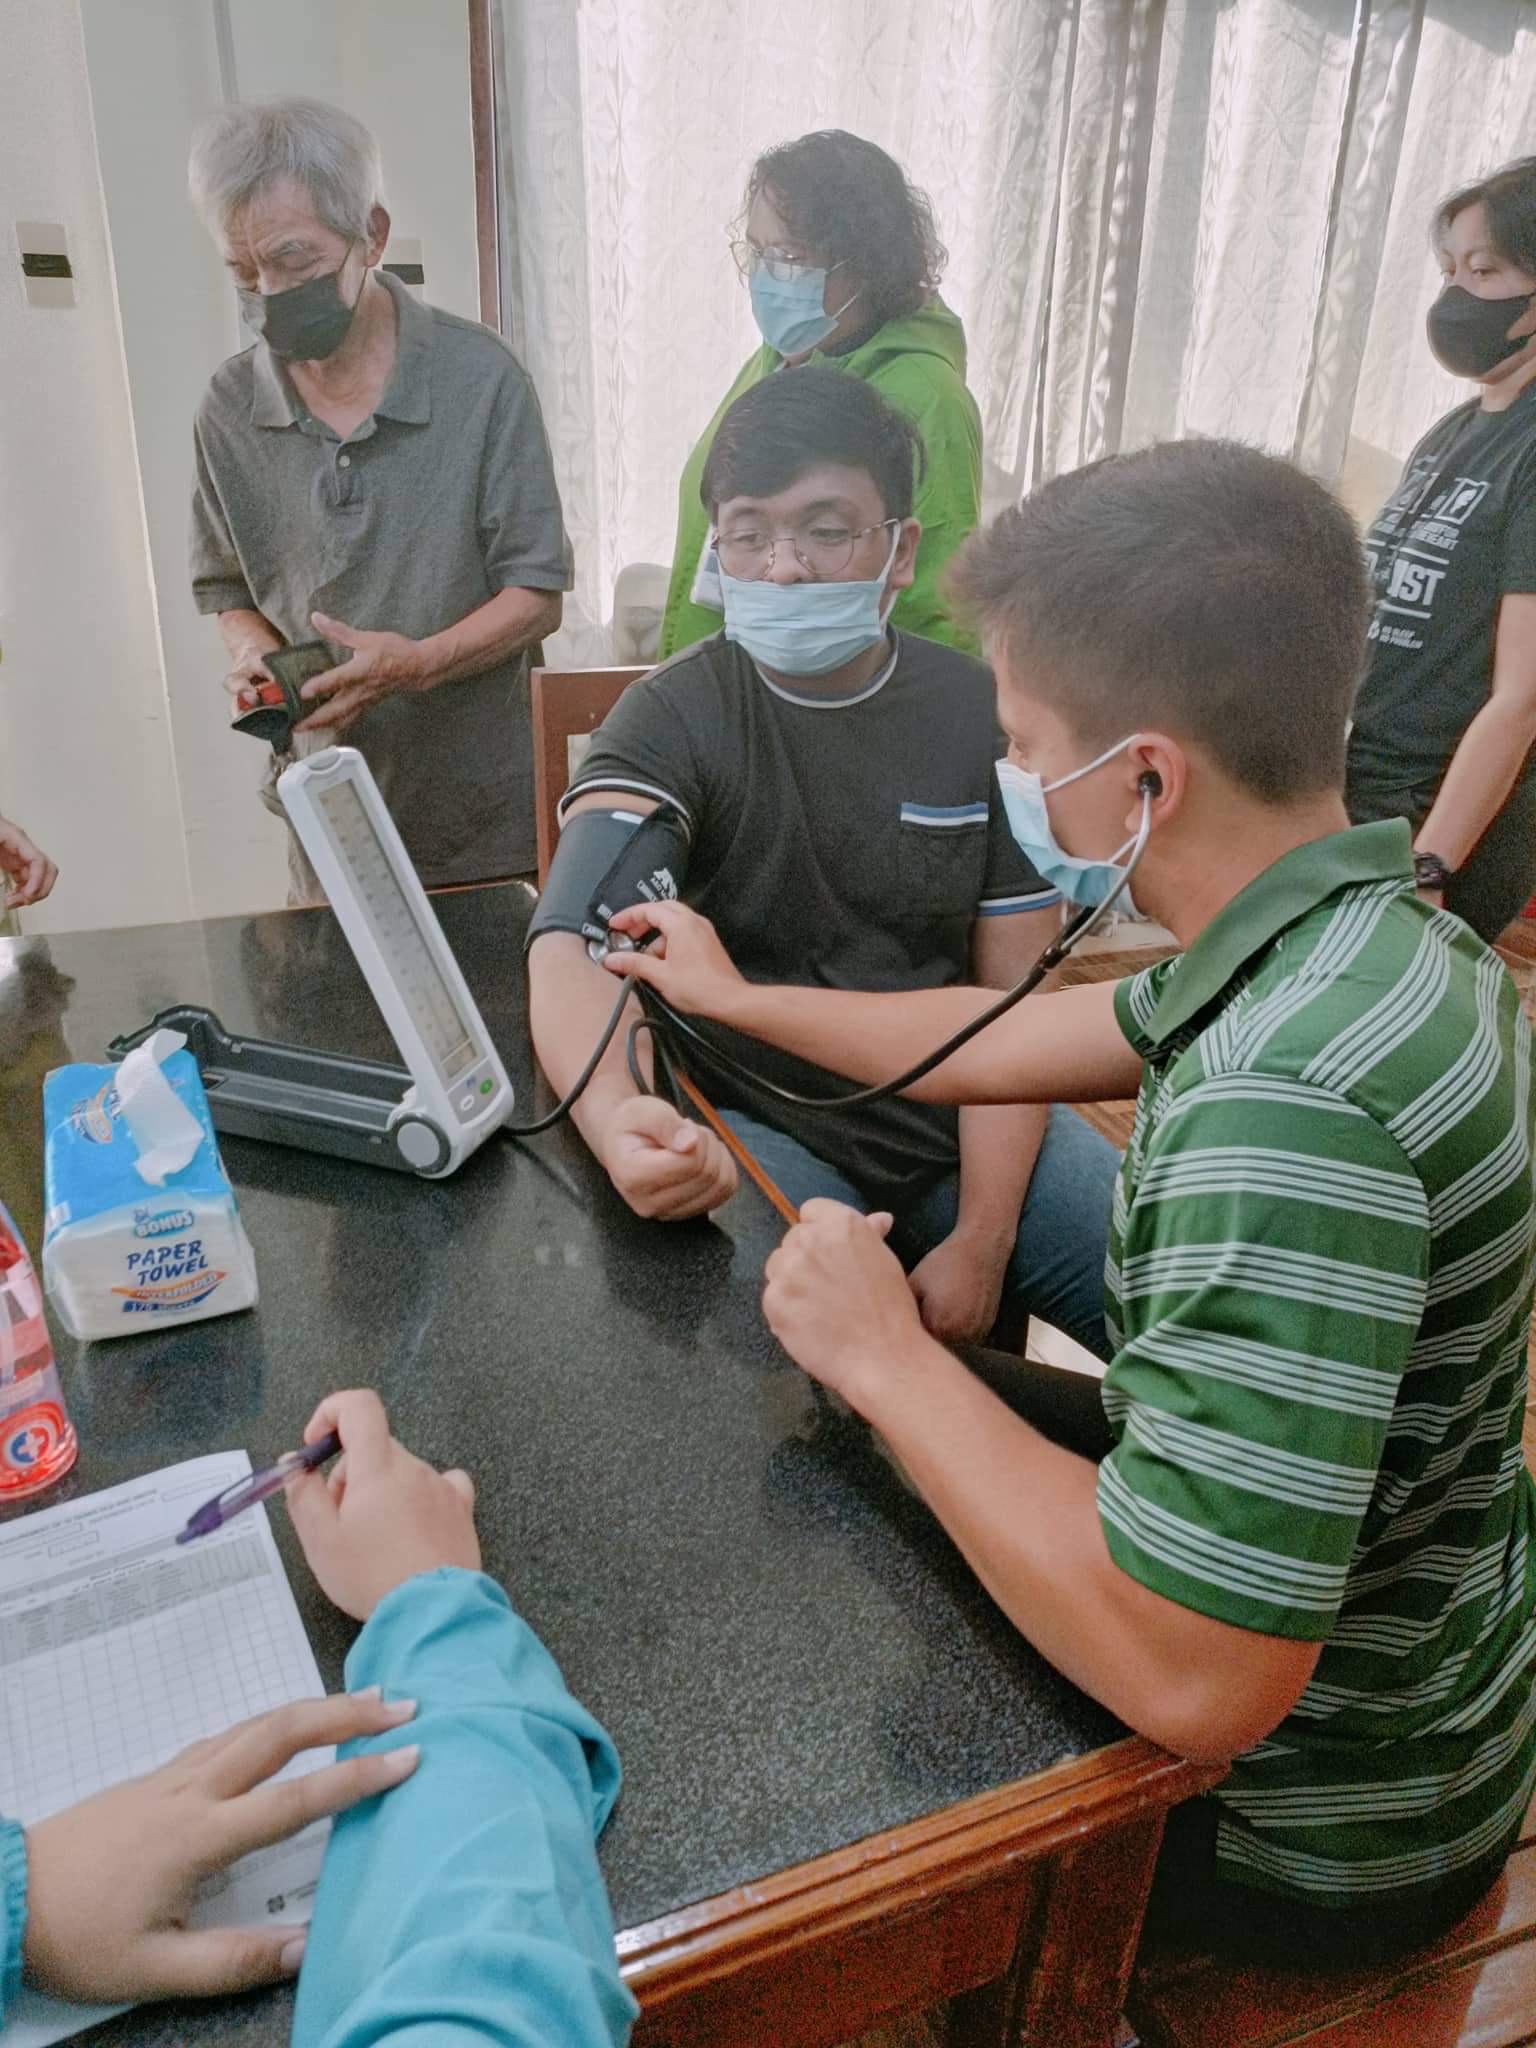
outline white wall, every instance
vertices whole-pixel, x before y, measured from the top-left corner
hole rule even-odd
[[[135,450],[77,0],[0,0],[0,194],[0,546],[0,810],[17,817],[58,860],[62,876],[51,902],[23,916],[28,931],[180,918],[189,910],[188,877]],[[63,222],[68,231],[77,304],[61,311],[31,308],[24,300],[13,226],[17,219]]]
[[[137,433],[150,552],[159,611],[176,766],[189,861],[194,916],[270,908],[286,899],[284,829],[255,798],[266,749],[228,730],[229,701],[221,688],[227,664],[216,623],[194,611],[186,569],[192,412],[211,371],[240,341],[232,300],[216,251],[185,196],[187,148],[191,130],[220,100],[212,10],[185,0],[81,0],[107,211],[115,260],[127,375]]]
[[[192,128],[220,97],[212,0],[0,0],[0,376],[0,810],[16,813],[60,861],[63,877],[48,906],[26,915],[25,929],[62,929],[258,909],[283,901],[283,830],[255,801],[262,749],[229,731],[217,628],[194,613],[185,575],[191,415],[211,370],[242,340],[216,253],[185,198],[185,159]],[[468,90],[467,10],[450,0],[229,0],[238,90],[247,98],[301,91],[344,103],[379,134],[397,235],[421,242],[429,299],[474,318],[478,302]],[[79,304],[73,312],[34,312],[23,305],[11,223],[16,218],[66,221],[74,253]]]
[[[426,276],[425,296],[438,307],[479,320],[478,263],[475,225],[473,148],[469,101],[468,8],[459,0],[336,0],[341,67],[341,101],[377,135],[384,151],[385,179],[394,236],[420,239]]]

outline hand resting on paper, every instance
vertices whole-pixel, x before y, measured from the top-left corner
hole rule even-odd
[[[28,1884],[23,1956],[26,1979],[52,1995],[88,2004],[230,1992],[295,1976],[305,1951],[304,1927],[189,1929],[186,1918],[203,1881],[250,1851],[283,1840],[321,1816],[336,1814],[402,1784],[417,1766],[415,1745],[363,1754],[292,1779],[275,1781],[284,1766],[302,1752],[396,1729],[414,1716],[415,1704],[364,1693],[291,1703],[194,1745],[155,1772],[113,1787],[27,1829]],[[395,1442],[376,1394],[335,1394],[320,1405],[306,1432],[306,1442],[336,1428],[345,1453],[329,1475],[307,1474],[290,1487],[290,1508],[307,1559],[326,1594],[359,1619],[405,1579],[444,1566],[479,1567],[472,1487],[463,1473],[440,1475]]]
[[[411,1719],[414,1703],[341,1696],[286,1705],[192,1746],[155,1772],[110,1788],[28,1829],[28,1915],[23,1951],[26,1979],[55,1996],[90,2004],[171,1995],[213,1995],[295,1976],[304,1951],[304,1927],[188,1929],[185,1921],[203,1880],[249,1852],[285,1839],[316,1818],[336,1813],[394,1787],[414,1770],[418,1753],[413,1746],[359,1757],[288,1781],[270,1782],[283,1765],[305,1750],[385,1731]]]

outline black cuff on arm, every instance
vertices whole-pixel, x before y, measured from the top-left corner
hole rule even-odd
[[[563,931],[604,943],[612,916],[637,903],[677,899],[686,875],[689,836],[683,815],[667,803],[643,817],[617,803],[612,810],[580,810],[565,822],[547,880],[527,932],[525,951],[545,932]]]

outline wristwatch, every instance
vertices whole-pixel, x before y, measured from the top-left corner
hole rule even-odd
[[[1422,890],[1429,890],[1443,895],[1455,878],[1453,873],[1439,856],[1430,852],[1415,852],[1414,857],[1414,878],[1416,887]]]

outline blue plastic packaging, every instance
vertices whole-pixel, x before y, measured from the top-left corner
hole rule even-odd
[[[116,1066],[76,1064],[53,1070],[44,1083],[46,1209],[43,1262],[46,1289],[64,1325],[79,1339],[100,1339],[213,1317],[251,1307],[258,1297],[254,1258],[216,1141],[202,1080],[194,1056],[182,1049],[161,1061],[161,1070],[175,1097],[202,1127],[194,1156],[155,1188],[138,1172],[139,1147],[118,1103]]]

